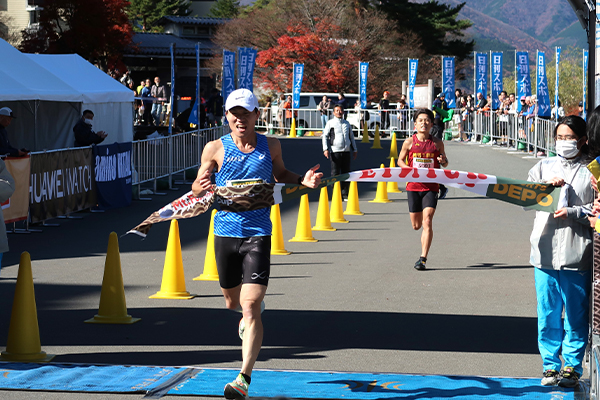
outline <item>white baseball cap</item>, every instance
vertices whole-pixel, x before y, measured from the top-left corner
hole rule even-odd
[[[246,89],[237,89],[230,94],[227,99],[225,105],[225,111],[228,111],[236,106],[240,106],[251,112],[260,107],[259,106],[258,101],[254,95],[250,90]]]
[[[10,118],[16,118],[13,113],[11,109],[7,107],[2,107],[4,108],[0,108],[0,115],[12,117]]]

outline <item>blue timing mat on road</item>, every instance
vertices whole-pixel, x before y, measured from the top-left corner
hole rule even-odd
[[[287,371],[276,371],[254,370],[251,381],[249,397],[273,397],[336,399],[411,399],[445,400],[450,399],[496,400],[520,398],[529,399],[552,399],[559,398],[563,400],[574,399],[574,389],[541,386],[539,378],[503,378],[452,376],[433,376],[398,374],[385,374],[333,372]],[[235,378],[238,370],[198,369],[196,375],[167,392],[172,395],[188,395],[223,396],[223,387]]]

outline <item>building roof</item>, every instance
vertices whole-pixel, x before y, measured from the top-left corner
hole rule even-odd
[[[226,23],[229,19],[218,18],[196,17],[174,16],[163,16],[158,22],[163,24],[169,22],[177,24],[186,25],[218,25]]]
[[[210,39],[203,38],[189,39],[179,37],[171,34],[157,33],[135,33],[132,39],[132,43],[135,48],[129,48],[128,55],[152,55],[161,56],[170,55],[170,44],[175,43],[176,56],[195,56],[195,48],[196,44],[200,44],[200,55],[211,56],[219,49]]]

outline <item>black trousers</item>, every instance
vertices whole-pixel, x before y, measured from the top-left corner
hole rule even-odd
[[[330,152],[331,170],[331,176],[337,175],[350,172],[351,156],[351,152]],[[341,187],[342,197],[347,198],[349,186],[350,182],[341,182]]]

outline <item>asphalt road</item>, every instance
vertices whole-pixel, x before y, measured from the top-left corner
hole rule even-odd
[[[528,264],[529,240],[534,214],[515,206],[451,188],[447,199],[440,201],[434,220],[435,233],[426,271],[414,271],[413,265],[420,255],[420,233],[411,229],[405,193],[388,195],[394,203],[378,204],[366,202],[374,198],[376,184],[360,184],[360,206],[365,216],[348,216],[349,224],[335,224],[336,232],[312,232],[318,243],[288,243],[294,234],[298,212],[298,201],[281,204],[285,248],[294,252],[288,256],[273,256],[271,280],[266,300],[264,345],[255,368],[272,369],[385,372],[401,373],[537,377],[543,372],[536,341],[536,305],[532,267]],[[238,368],[241,364],[240,343],[237,333],[239,314],[225,309],[218,283],[191,280],[202,273],[210,215],[179,222],[187,290],[198,296],[191,300],[157,300],[147,298],[160,289],[169,224],[156,224],[145,241],[131,234],[120,238],[121,263],[129,314],[143,319],[134,325],[83,324],[97,313],[109,232],[125,233],[158,208],[189,190],[189,182],[162,196],[152,196],[152,201],[134,201],[130,207],[101,213],[78,213],[83,219],[57,220],[61,227],[43,227],[41,233],[9,235],[11,250],[4,257],[0,280],[0,344],[5,345],[20,253],[27,250],[31,254],[42,350],[56,355],[56,363],[95,363]],[[536,161],[498,148],[446,141],[449,168],[523,179]],[[318,162],[329,176],[329,165],[322,155],[319,138],[282,139],[287,168],[301,173]],[[0,391],[1,399],[136,399],[139,395]],[[381,163],[388,165],[389,140],[381,141],[385,150],[372,150],[369,145],[359,143],[359,156],[352,169],[378,168]],[[314,225],[318,203],[318,192],[311,195],[311,217]]]

